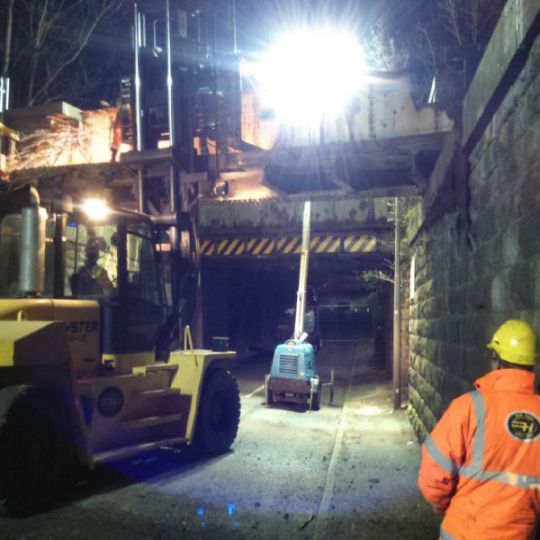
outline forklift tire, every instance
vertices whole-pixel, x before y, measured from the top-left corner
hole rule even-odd
[[[240,418],[240,397],[237,382],[234,376],[227,370],[220,368],[208,374],[204,383],[200,400],[195,437],[195,447],[198,452],[211,456],[222,454],[229,449],[236,437]]]
[[[60,431],[64,415],[54,394],[41,387],[31,386],[17,386],[0,389],[0,499],[3,499],[8,512],[14,515],[27,515],[37,511],[59,497],[66,483],[69,443],[63,440]]]

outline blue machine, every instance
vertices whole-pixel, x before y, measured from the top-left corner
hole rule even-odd
[[[309,403],[311,410],[320,410],[321,383],[315,369],[315,355],[313,345],[304,341],[292,339],[277,346],[274,352],[271,371],[266,377],[265,384],[266,404],[270,405],[277,401],[285,401],[301,403]]]

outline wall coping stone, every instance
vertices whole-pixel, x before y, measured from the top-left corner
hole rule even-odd
[[[471,152],[496,111],[500,103],[518,75],[527,58],[530,49],[540,31],[540,0],[507,0],[504,8],[464,99],[463,110],[463,146],[467,154]]]

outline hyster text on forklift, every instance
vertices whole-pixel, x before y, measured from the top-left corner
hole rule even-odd
[[[192,349],[187,331],[183,350],[170,351],[174,328],[178,328],[178,306],[166,305],[162,261],[156,251],[158,232],[150,217],[143,214],[112,209],[94,204],[85,210],[83,201],[60,209],[57,201],[43,204],[35,186],[13,187],[1,194],[0,239],[0,497],[12,513],[29,513],[43,506],[61,493],[74,469],[141,452],[161,445],[192,444],[202,453],[215,454],[226,451],[236,437],[240,414],[238,385],[226,366],[236,353]]]

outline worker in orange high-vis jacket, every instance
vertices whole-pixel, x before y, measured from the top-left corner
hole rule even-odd
[[[493,540],[534,539],[540,512],[540,397],[536,393],[536,379],[533,369],[538,357],[538,341],[535,331],[526,322],[519,320],[508,320],[496,331],[488,347],[492,352],[493,370],[475,382],[476,390],[455,399],[425,441],[418,482],[421,492],[436,512],[444,514],[440,535],[441,539]]]

